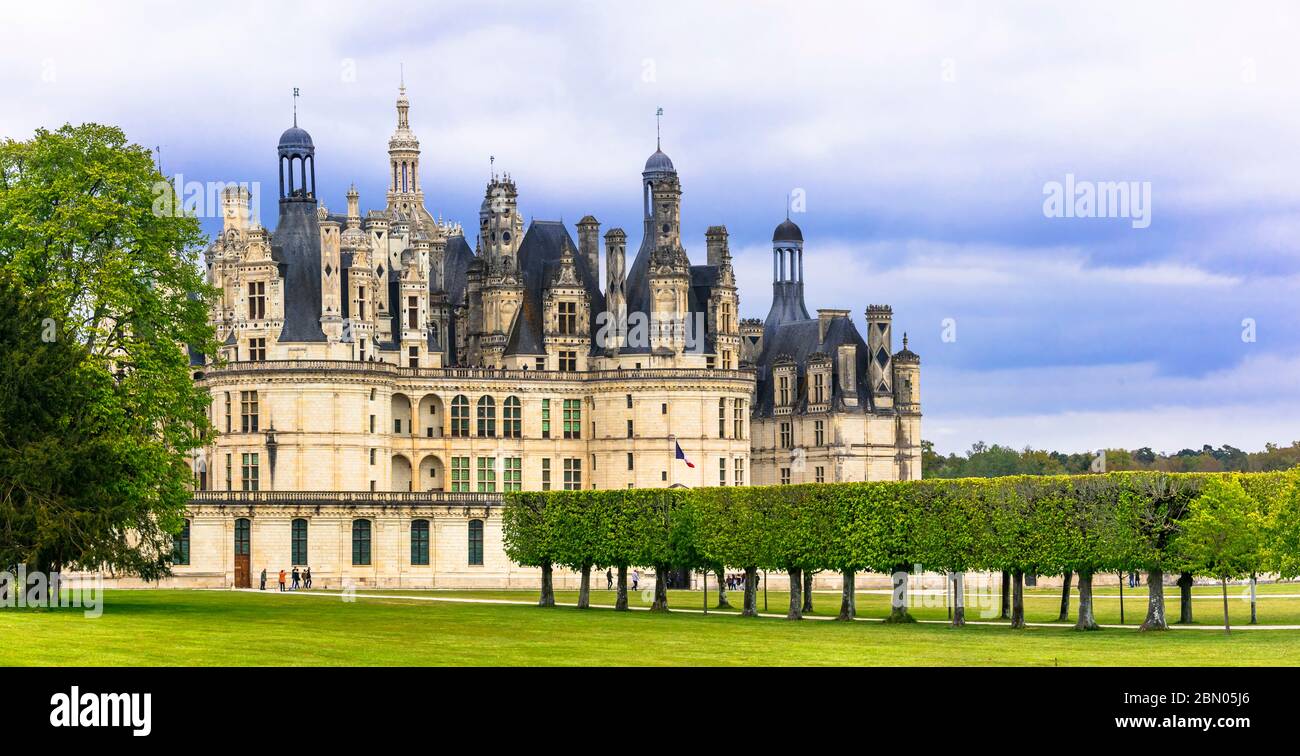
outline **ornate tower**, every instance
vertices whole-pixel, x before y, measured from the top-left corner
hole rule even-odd
[[[623,346],[627,325],[627,304],[625,288],[626,280],[626,233],[620,228],[612,228],[605,234],[607,283],[605,295],[609,324],[606,329],[607,337],[606,343],[596,345],[610,352],[615,352]]]
[[[507,176],[499,177],[493,175],[488,185],[480,211],[480,231],[478,242],[479,263],[473,275],[475,291],[471,300],[480,303],[480,316],[472,319],[474,328],[471,334],[477,345],[478,360],[483,366],[501,367],[507,338],[514,320],[522,305],[524,289],[519,269],[517,256],[522,237],[522,220],[518,212],[516,184]]]
[[[278,147],[280,196],[278,224],[273,235],[272,257],[284,272],[284,324],[279,336],[279,342],[326,342],[326,336],[321,326],[322,304],[322,289],[321,240],[316,197],[314,162],[314,145],[309,134],[297,126],[295,113],[294,125],[281,135]]]
[[[800,227],[788,218],[775,228],[773,236],[773,301],[764,325],[765,335],[770,336],[773,328],[781,323],[811,319],[804,301],[803,267],[802,256],[803,239]]]
[[[424,198],[420,185],[419,158],[420,154],[419,141],[409,126],[409,105],[404,84],[399,89],[399,96],[396,103],[398,117],[396,129],[389,141],[390,171],[390,183],[387,195],[387,205],[390,212],[394,210],[409,214],[424,206]]]

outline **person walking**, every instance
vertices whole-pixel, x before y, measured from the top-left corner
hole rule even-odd
[[[298,569],[295,565],[292,570],[291,577],[292,578],[291,589],[297,591],[300,587],[300,574]]]
[[[632,575],[632,590],[635,592],[638,588],[640,576],[639,571],[634,569]]]
[[[286,589],[286,573],[282,568],[279,572],[278,579],[279,591],[283,593]]]
[[[311,589],[312,585],[312,578],[310,568],[309,566],[304,569],[304,587],[307,589]]]
[[[264,591],[266,586],[267,577],[267,573],[264,567],[260,574],[259,589],[260,590]]]
[[[612,568],[607,568],[606,576],[607,582],[607,590],[612,589],[613,585],[613,577]]]

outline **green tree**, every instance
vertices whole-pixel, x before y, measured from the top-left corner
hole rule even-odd
[[[1244,490],[1239,480],[1216,477],[1207,482],[1201,494],[1192,501],[1176,542],[1176,550],[1199,573],[1221,579],[1225,632],[1230,633],[1227,590],[1227,580],[1245,577],[1258,571],[1261,561],[1263,522],[1257,502]]]
[[[115,443],[117,464],[80,472],[101,481],[105,495],[96,500],[68,498],[11,498],[10,509],[42,508],[24,520],[43,524],[42,541],[63,565],[104,566],[154,579],[168,572],[166,534],[180,529],[192,486],[188,458],[211,431],[207,417],[211,398],[191,380],[187,345],[209,355],[217,352],[206,310],[211,290],[204,285],[196,258],[204,239],[195,218],[153,212],[159,186],[167,186],[144,148],[128,143],[119,128],[88,124],[37,131],[33,139],[0,143],[0,269],[12,274],[11,284],[40,305],[57,342],[81,347],[86,361],[69,374],[82,382],[80,413],[95,421],[94,432]],[[0,480],[0,488],[16,491],[16,479]],[[53,416],[31,416],[28,421],[57,422]],[[42,430],[54,435],[66,429],[51,425]],[[70,510],[81,510],[82,517],[66,516]]]
[[[548,515],[548,497],[546,493],[532,492],[511,492],[506,495],[502,512],[503,528],[503,547],[506,554],[516,565],[540,567],[541,572],[539,607],[555,607],[553,583],[553,565],[555,561],[554,540],[550,532],[552,523]]]

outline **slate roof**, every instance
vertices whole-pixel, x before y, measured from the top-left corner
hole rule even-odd
[[[796,365],[798,396],[803,397],[808,361],[814,354],[821,353],[830,358],[832,367],[831,400],[835,409],[842,411],[846,409],[842,404],[843,393],[839,383],[840,367],[835,356],[839,345],[852,344],[857,346],[855,366],[857,398],[859,411],[871,409],[871,397],[867,371],[869,357],[866,343],[848,316],[833,318],[828,325],[825,339],[819,339],[819,322],[815,319],[803,319],[778,323],[764,338],[764,348],[757,360],[758,375],[756,413],[760,415],[771,415],[774,402],[772,367],[778,358],[789,357]]]
[[[566,246],[572,251],[575,269],[590,301],[589,331],[595,349],[596,315],[605,309],[604,298],[599,285],[599,271],[591,269],[585,257],[577,254],[577,247],[563,222],[535,220],[529,225],[518,251],[519,268],[524,289],[522,306],[507,338],[506,354],[521,355],[544,355],[544,322],[543,293],[558,268]]]
[[[322,306],[321,279],[321,246],[316,202],[297,199],[287,199],[280,202],[279,222],[272,236],[272,259],[278,264],[285,291],[284,324],[278,339],[281,343],[306,342],[325,342],[326,337],[320,325]]]

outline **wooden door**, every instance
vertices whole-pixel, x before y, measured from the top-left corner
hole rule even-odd
[[[251,544],[250,521],[245,518],[238,518],[235,523],[234,552],[234,588],[251,588],[251,571],[250,564]]]

